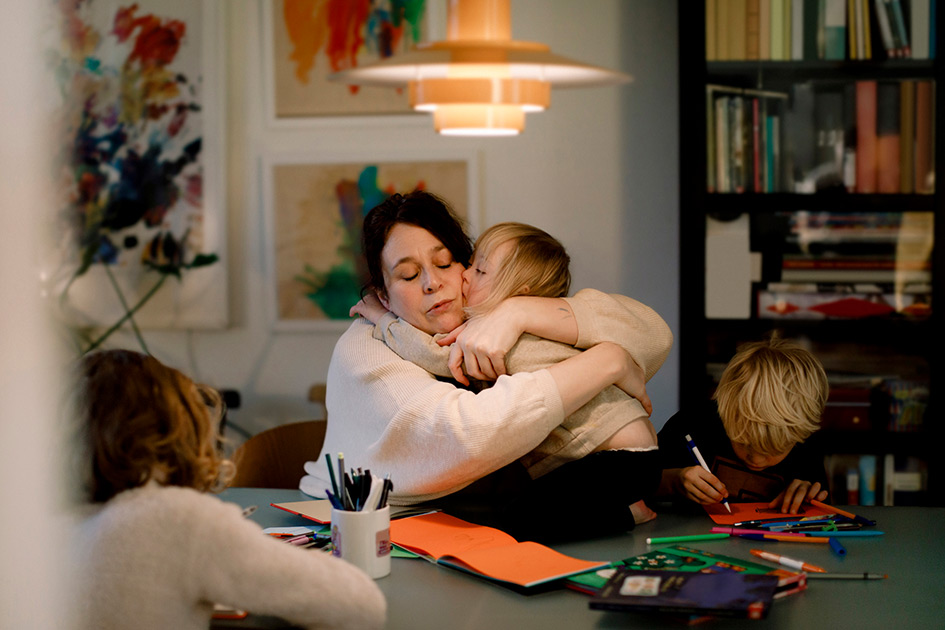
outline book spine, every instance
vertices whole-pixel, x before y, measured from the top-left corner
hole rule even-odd
[[[861,0],[862,4],[863,20],[863,24],[864,30],[863,34],[864,42],[864,59],[868,60],[872,58],[872,20],[869,0]]]
[[[875,12],[883,47],[888,57],[895,57],[895,46],[893,40],[888,14],[885,8],[885,0],[874,0]]]
[[[728,0],[730,5],[729,10],[729,19],[731,23],[729,29],[729,53],[728,58],[731,60],[745,60],[747,48],[746,46],[747,6],[747,0]]]
[[[898,193],[900,181],[900,89],[898,83],[880,82],[877,88],[877,123],[876,136],[877,192],[882,193]]]
[[[730,16],[731,4],[726,0],[717,0],[716,7],[716,16],[715,20],[716,28],[716,60],[721,61],[726,61],[731,60],[729,44],[730,40],[731,23]]]
[[[912,57],[915,59],[930,59],[931,16],[930,7],[930,0],[911,0],[910,5],[910,30],[912,49]]]
[[[751,113],[752,127],[752,165],[753,183],[752,190],[757,193],[763,192],[762,181],[762,170],[761,143],[762,137],[760,119],[760,99],[754,97],[751,101],[752,109]]]
[[[847,0],[847,22],[848,26],[847,30],[848,42],[848,59],[857,59],[857,33],[856,20],[858,0]]]
[[[771,60],[771,0],[760,0],[759,5],[759,60]]]
[[[802,60],[814,60],[823,58],[821,51],[820,41],[823,32],[820,12],[821,0],[803,0],[802,7],[802,31],[800,35],[803,39],[802,44]]]
[[[717,5],[720,0],[706,0],[705,6],[706,44],[706,61],[716,61],[718,57],[717,50],[717,31],[718,27],[716,22],[717,16]]]
[[[718,192],[723,193],[732,192],[729,176],[729,158],[728,105],[729,97],[723,96],[716,99],[715,103],[716,121],[716,184]]]
[[[903,80],[900,84],[900,179],[899,189],[900,193],[909,194],[914,193],[915,171],[914,165],[915,149],[915,81],[909,80]]]
[[[800,61],[804,59],[804,47],[806,26],[805,21],[805,5],[808,0],[792,0],[791,29],[791,52],[790,59],[796,61]]]
[[[771,0],[771,5],[770,18],[771,22],[770,29],[770,59],[775,60],[783,60],[783,46],[784,28],[783,24],[784,14],[784,0]]]
[[[906,58],[911,57],[911,48],[908,33],[905,24],[905,19],[902,7],[901,0],[891,0],[894,23],[894,32],[898,33],[901,44],[900,56]]]
[[[793,26],[792,22],[793,10],[792,6],[794,2],[802,2],[802,0],[783,0],[783,19],[782,23],[783,33],[781,60],[792,60],[792,42]]]
[[[824,58],[828,60],[843,60],[846,56],[846,15],[845,0],[826,0],[824,16]]]
[[[856,167],[856,193],[875,193],[877,173],[876,167],[877,145],[876,129],[877,119],[877,81],[866,81],[856,82],[856,110],[857,132]]]
[[[934,156],[933,152],[934,142],[933,132],[934,102],[934,82],[927,80],[916,81],[915,146],[915,183],[914,188],[916,193],[929,194],[934,193]]]
[[[760,59],[760,0],[747,0],[746,11],[746,59],[751,60],[756,60]]]
[[[716,176],[717,172],[716,167],[716,133],[715,124],[716,116],[713,90],[707,86],[706,91],[706,127],[707,131],[706,144],[706,158],[707,170],[706,174],[707,190],[710,193],[716,192],[717,188]]]

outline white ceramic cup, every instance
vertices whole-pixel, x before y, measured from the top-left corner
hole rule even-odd
[[[390,507],[386,506],[380,510],[370,511],[352,511],[331,509],[331,533],[334,555],[360,568],[373,578],[386,577],[390,572]]]

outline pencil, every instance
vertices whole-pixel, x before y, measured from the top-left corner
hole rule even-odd
[[[879,580],[888,578],[888,574],[884,574],[865,572],[861,573],[855,572],[850,573],[811,573],[807,575],[808,579],[837,579],[860,580]]]
[[[336,497],[339,496],[338,488],[335,474],[331,460],[330,453],[326,452],[325,457],[332,486],[333,493]]]

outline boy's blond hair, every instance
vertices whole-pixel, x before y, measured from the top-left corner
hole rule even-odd
[[[796,444],[804,441],[818,429],[829,391],[829,387],[823,366],[815,356],[797,343],[773,335],[770,339],[743,345],[726,367],[714,396],[727,435],[733,443],[748,445],[754,450],[767,455],[783,454]]]
[[[569,291],[571,279],[569,270],[570,258],[562,244],[543,230],[526,224],[505,221],[489,228],[476,240],[474,257],[489,258],[503,243],[512,242],[513,248],[503,261],[494,261],[493,284],[489,296],[480,304],[466,308],[466,314],[471,317],[489,312],[507,298],[520,295],[544,297],[566,297]]]

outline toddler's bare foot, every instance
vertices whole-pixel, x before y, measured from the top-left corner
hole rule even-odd
[[[629,506],[634,519],[635,524],[640,524],[648,522],[655,519],[657,517],[657,513],[650,509],[642,499]]]

